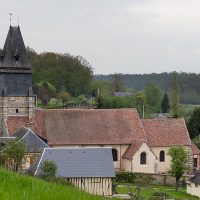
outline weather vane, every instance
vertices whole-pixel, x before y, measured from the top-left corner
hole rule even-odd
[[[10,17],[10,26],[11,26],[12,14],[13,13],[9,13]]]

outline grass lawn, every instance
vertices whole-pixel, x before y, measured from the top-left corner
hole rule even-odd
[[[45,182],[45,181],[33,177],[27,176],[25,176],[8,171],[5,170],[0,168],[0,199],[3,200],[106,200],[106,198],[89,194],[71,186],[65,186],[57,184]]]
[[[143,187],[141,189],[141,196],[144,198],[141,198],[146,200],[155,192],[163,192],[167,194],[169,196],[166,198],[170,199],[183,200],[199,200],[199,198],[195,197],[192,196],[186,193],[186,188],[179,188],[179,191],[177,192],[175,192],[175,187],[171,186],[167,186],[151,185],[153,186]],[[117,193],[126,194],[131,191],[134,193],[136,188],[135,186],[122,185],[117,187]]]

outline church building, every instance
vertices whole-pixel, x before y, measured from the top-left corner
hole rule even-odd
[[[32,72],[31,67],[26,50],[19,26],[10,26],[4,46],[2,50],[0,50],[0,136],[8,136],[8,130],[6,120],[11,116],[15,116],[19,118],[22,117],[26,117],[27,121],[32,119],[34,114],[35,102],[35,97],[32,90]]]
[[[167,118],[155,119],[140,119],[136,109],[53,109],[49,110],[45,109],[36,109],[35,102],[35,97],[32,90],[32,75],[31,66],[29,62],[28,57],[19,26],[17,27],[10,26],[4,47],[0,52],[0,136],[12,136],[19,128],[26,127],[28,123],[32,131],[42,138],[47,140],[49,146],[58,148],[69,147],[111,147],[115,169],[134,172],[151,173],[165,173],[169,171],[171,158],[168,154],[169,149],[173,146],[184,146],[188,154],[189,165],[198,169],[200,168],[200,151],[191,141],[184,119],[172,119]]]

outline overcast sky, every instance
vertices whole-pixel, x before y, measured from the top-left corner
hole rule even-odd
[[[24,40],[26,46],[31,46],[37,53],[48,51],[63,53],[69,53],[73,55],[80,55],[87,59],[94,69],[95,74],[122,73],[155,73],[175,71],[192,72],[200,73],[200,0],[5,0],[7,1],[0,0],[1,4],[0,21],[0,46],[2,49],[9,26],[9,12],[13,13],[12,25],[18,25],[18,18]]]

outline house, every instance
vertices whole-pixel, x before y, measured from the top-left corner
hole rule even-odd
[[[189,182],[187,182],[187,193],[198,197],[200,198],[200,171],[198,171],[194,174],[196,175],[192,178],[191,178]]]
[[[48,139],[48,145],[52,147],[62,148],[65,147],[112,147],[114,166],[116,170],[122,170],[134,172],[151,173],[166,173],[170,168],[170,157],[168,154],[168,150],[173,146],[181,146],[185,147],[188,153],[189,164],[193,169],[193,156],[200,155],[198,151],[193,151],[195,150],[194,146],[191,142],[184,119],[162,118],[140,120],[136,109],[74,109],[58,110],[59,109],[46,110],[40,109],[35,111],[33,126],[33,130],[42,137]],[[17,117],[13,116],[14,117],[8,117],[6,123],[9,130],[19,129],[16,125]],[[24,122],[25,124],[26,118],[25,117]],[[23,125],[23,119],[21,122]]]
[[[107,196],[112,195],[112,180],[114,176],[115,178],[115,173],[112,158],[112,153],[111,148],[45,148],[41,156],[33,167],[29,170],[35,175],[41,175],[41,169],[40,167],[45,160],[53,161],[57,164],[57,169],[56,176],[64,177],[71,182],[77,187],[86,191],[93,194],[99,195],[103,195]]]
[[[48,110],[36,108],[36,99],[32,91],[32,72],[28,57],[19,26],[10,26],[4,46],[0,53],[0,137],[8,137],[16,137],[13,134],[27,124],[31,124],[31,134],[37,133],[42,138],[48,139],[48,146],[60,148],[67,147],[112,147],[113,160],[115,169],[134,172],[153,173],[165,173],[169,170],[170,164],[170,158],[167,151],[173,146],[181,146],[185,147],[188,153],[189,163],[191,167],[200,168],[199,156],[200,156],[199,150],[191,143],[184,119],[170,119],[166,117],[153,119],[141,120],[139,117],[136,109],[105,109],[100,110],[96,109],[70,109]],[[37,148],[36,148],[34,150],[37,155]]]
[[[2,137],[0,138],[2,146],[1,154],[2,153],[3,153],[8,146],[8,142],[11,140],[13,140],[18,143],[19,142],[23,143],[25,145],[26,149],[26,157],[25,162],[23,166],[26,169],[30,167],[41,154],[45,148],[49,148],[49,147],[46,140],[36,135],[33,131],[28,128],[24,127],[23,127],[19,129],[11,136],[13,137]]]
[[[194,143],[192,141],[192,146],[191,144],[193,155],[193,162],[194,164],[193,165],[195,170],[200,170],[200,151]]]

